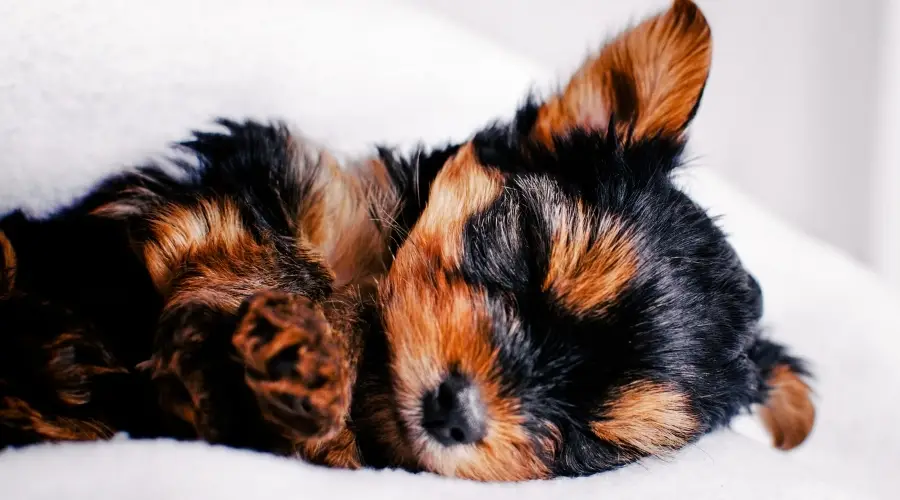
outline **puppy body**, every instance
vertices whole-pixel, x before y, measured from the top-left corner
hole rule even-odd
[[[698,107],[710,66],[710,29],[696,5],[680,0],[667,11],[621,34],[586,62],[562,91],[542,101],[528,101],[511,122],[486,127],[466,143],[404,158],[388,149],[341,169],[329,155],[280,125],[224,122],[225,134],[199,134],[181,147],[197,159],[147,167],[110,179],[83,200],[46,221],[29,221],[17,213],[1,221],[4,271],[0,276],[0,446],[51,440],[108,438],[113,432],[198,439],[292,455],[337,467],[398,466],[481,480],[519,480],[594,473],[679,449],[757,402],[776,446],[787,450],[804,441],[814,417],[802,362],[760,335],[761,290],[709,216],[671,183],[671,173],[681,166],[685,131]]]
[[[174,436],[291,454],[343,466],[359,465],[358,452],[345,427],[367,325],[357,319],[372,305],[375,280],[387,270],[406,175],[375,157],[341,167],[325,152],[280,124],[222,122],[224,133],[199,133],[178,148],[181,158],[141,168],[108,180],[84,199],[47,220],[33,221],[15,213],[2,220],[6,278],[0,316],[4,358],[0,364],[0,437],[4,446],[51,439],[96,439],[124,430],[136,437]],[[323,444],[339,440],[339,454]]]

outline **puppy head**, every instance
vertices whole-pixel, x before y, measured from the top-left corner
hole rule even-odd
[[[713,221],[670,183],[670,172],[679,165],[686,128],[698,106],[710,66],[710,31],[699,9],[690,2],[679,0],[667,11],[618,36],[584,64],[561,93],[542,103],[523,106],[513,124],[483,130],[446,162],[432,184],[427,205],[400,249],[382,288],[381,302],[389,354],[397,428],[386,432],[392,446],[424,468],[441,474],[484,480],[518,480],[593,473],[678,448],[733,414],[752,397],[757,378],[745,353],[753,337],[758,306],[752,282]]]

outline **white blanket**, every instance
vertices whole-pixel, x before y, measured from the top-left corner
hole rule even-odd
[[[107,0],[0,2],[0,213],[18,205],[40,214],[71,200],[103,175],[155,152],[216,115],[288,118],[309,134],[344,150],[357,151],[376,139],[407,146],[419,137],[430,143],[460,138],[492,119],[509,115],[527,88],[557,83],[553,75],[416,8],[387,1],[207,0],[157,0],[153,2],[111,2]],[[735,429],[710,435],[667,462],[653,460],[589,478],[510,485],[488,485],[392,471],[332,471],[277,458],[195,444],[119,440],[109,443],[42,446],[0,454],[0,498],[132,499],[269,498],[541,498],[571,496],[596,498],[751,499],[896,498],[900,483],[900,376],[897,372],[900,298],[844,255],[783,225],[704,167],[685,172],[687,190],[722,219],[742,257],[764,287],[767,323],[773,335],[813,361],[819,414],[815,431],[804,447],[787,454],[770,449],[754,420],[740,420]]]

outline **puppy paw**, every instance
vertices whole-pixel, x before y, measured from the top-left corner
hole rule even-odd
[[[233,342],[246,367],[246,382],[257,396],[264,418],[280,427],[289,437],[299,440],[329,437],[341,429],[349,409],[350,393],[347,363],[333,339],[330,327],[321,310],[305,297],[276,291],[265,291],[250,297],[242,307],[242,316],[233,338]]]

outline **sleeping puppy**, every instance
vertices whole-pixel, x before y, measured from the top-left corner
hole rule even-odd
[[[481,130],[465,143],[403,157],[389,148],[345,166],[280,124],[222,122],[223,133],[200,133],[179,147],[197,160],[174,159],[110,178],[81,201],[42,222],[15,213],[0,222],[3,263],[0,293],[0,446],[51,440],[104,439],[121,430],[135,437],[170,436],[262,450],[338,467],[401,467],[472,479],[510,481],[590,474],[677,450],[757,403],[777,448],[797,447],[811,431],[814,418],[804,364],[761,333],[762,292],[713,221],[672,183],[671,174],[681,165],[686,129],[698,107],[710,67],[711,32],[700,10],[689,1],[677,0],[670,9],[613,38],[577,72],[559,94],[523,105],[513,120]]]
[[[522,106],[512,123],[490,126],[461,147],[433,178],[427,203],[396,256],[380,292],[393,406],[383,411],[381,441],[399,459],[442,474],[488,480],[526,479],[589,474],[679,449],[705,433],[725,425],[740,411],[757,402],[777,448],[790,449],[800,444],[811,430],[814,417],[803,363],[760,335],[761,290],[709,216],[671,183],[672,172],[681,166],[686,128],[697,110],[710,68],[711,32],[700,10],[689,1],[678,1],[667,11],[619,35],[582,66],[558,95]]]

